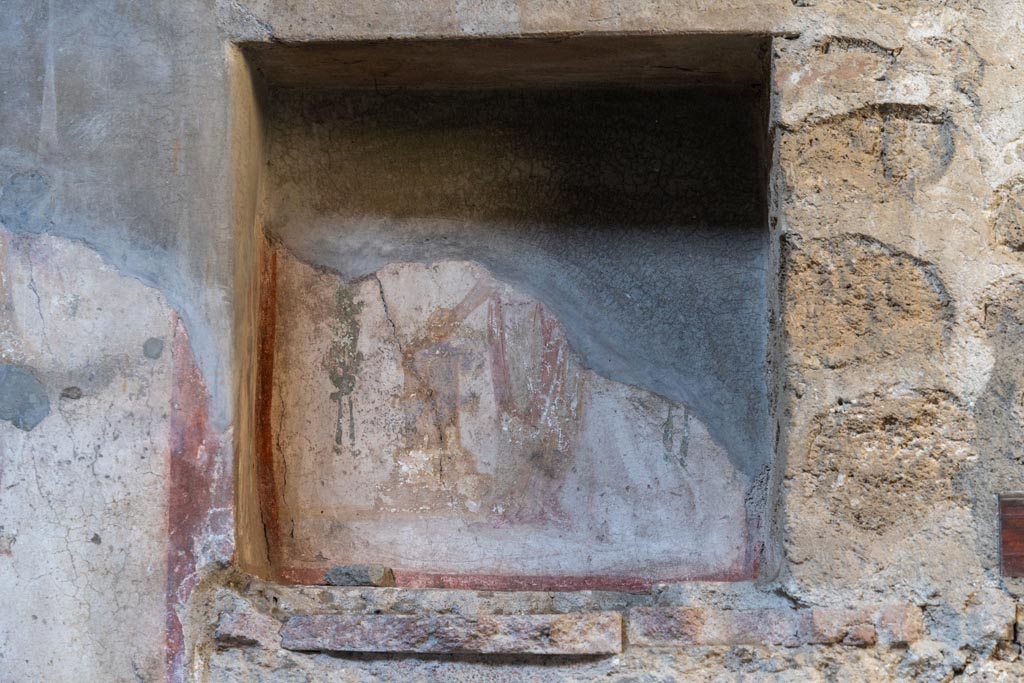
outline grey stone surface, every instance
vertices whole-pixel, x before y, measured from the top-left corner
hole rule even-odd
[[[386,587],[395,585],[395,579],[394,574],[390,568],[377,565],[347,565],[333,567],[327,571],[324,578],[327,584],[335,586],[369,586]]]
[[[299,651],[469,654],[596,655],[618,654],[622,649],[622,616],[614,611],[563,615],[482,615],[471,618],[447,615],[306,615],[291,617],[281,632],[282,648]]]
[[[274,649],[280,646],[281,641],[280,637],[281,623],[271,617],[246,609],[231,611],[221,614],[214,632],[214,638],[221,647],[240,646],[258,646],[269,649]]]

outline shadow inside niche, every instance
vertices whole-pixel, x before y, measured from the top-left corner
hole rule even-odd
[[[693,407],[742,473],[756,477],[770,457],[766,376],[768,247],[763,186],[763,125],[759,94],[752,89],[704,88],[662,90],[612,89],[446,92],[441,93],[278,91],[270,101],[270,159],[265,226],[270,236],[303,260],[355,280],[396,261],[477,261],[498,277],[545,303],[566,326],[568,339],[587,367],[615,381],[638,386]]]

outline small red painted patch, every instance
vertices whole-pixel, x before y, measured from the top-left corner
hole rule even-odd
[[[1000,564],[1002,575],[1010,577],[1024,577],[1024,494],[1008,494],[999,497],[999,514]]]

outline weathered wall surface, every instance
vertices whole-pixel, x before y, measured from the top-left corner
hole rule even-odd
[[[0,680],[157,680],[182,668],[183,634],[179,615],[202,569],[230,557],[232,542],[230,471],[223,468],[218,439],[206,423],[209,396],[193,359],[182,321],[158,292],[118,273],[83,245],[50,235],[15,235],[5,230],[0,236],[3,276],[0,298],[0,337],[3,341],[3,361],[0,365],[0,520],[0,581],[5,591],[5,617],[0,624]]]
[[[267,680],[733,680],[1018,680],[1024,671],[1015,637],[1022,584],[997,575],[995,493],[1022,488],[1021,189],[1024,185],[1023,8],[1012,0],[977,3],[738,0],[706,6],[690,2],[347,3],[343,8],[313,0],[282,2],[77,3],[11,1],[1,4],[0,38],[12,57],[0,62],[0,214],[4,245],[0,395],[0,583],[6,600],[0,621],[0,681]],[[772,353],[779,554],[776,573],[751,584],[664,587],[651,596],[280,588],[215,568],[230,556],[224,494],[232,467],[233,385],[239,372],[231,338],[233,267],[227,42],[234,41],[652,31],[746,31],[774,33],[772,264],[782,286],[770,294],[779,341]],[[625,614],[627,642],[622,655],[585,660],[430,655],[336,656],[282,650],[276,631],[290,615],[315,611],[394,614],[564,613],[608,610]]]
[[[617,89],[385,92],[275,89],[266,113],[269,136],[261,220],[275,243],[273,366],[260,369],[272,386],[272,422],[261,427],[274,450],[272,516],[260,532],[270,540],[272,563],[290,576],[320,577],[331,565],[367,562],[393,567],[400,585],[575,587],[642,585],[686,578],[752,578],[756,572],[770,444],[766,366],[768,254],[762,171],[762,100],[752,88]]]
[[[582,365],[557,317],[549,309],[471,262],[393,263],[352,284],[301,263],[282,249],[276,250],[277,300],[272,433],[278,512],[271,534],[274,564],[297,574],[319,578],[333,565],[376,564],[394,568],[399,585],[502,585],[513,578],[536,587],[640,586],[690,578],[754,578],[756,552],[746,504],[752,481],[736,468],[702,422],[686,407],[647,390],[609,380]]]
[[[760,113],[756,95],[748,90],[687,88],[666,92],[599,90],[365,95],[281,94],[268,108],[270,139],[264,219],[267,232],[307,263],[338,270],[345,278],[363,277],[392,261],[473,260],[545,304],[564,323],[569,341],[587,367],[612,380],[642,387],[694,408],[742,472],[756,478],[771,453],[765,380],[767,250],[760,168]]]

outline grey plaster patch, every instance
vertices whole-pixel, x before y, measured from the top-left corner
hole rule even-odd
[[[50,405],[45,388],[27,368],[4,363],[0,367],[0,419],[9,421],[16,427],[25,431],[30,431],[42,421],[50,412]]]
[[[12,171],[50,179],[50,197],[42,221],[6,226],[14,232],[42,231],[84,242],[120,271],[161,290],[181,316],[189,330],[191,346],[211,392],[211,418],[220,431],[228,427],[234,395],[230,393],[231,305],[233,250],[230,245],[231,183],[228,125],[229,109],[224,38],[213,3],[203,0],[182,0],[153,11],[126,12],[117,4],[104,1],[77,6],[34,0],[4,1],[0,41],[20,58],[0,64],[0,130],[1,189]],[[117,83],[117,88],[88,88],[89,83]],[[27,206],[23,192],[18,200],[7,209]],[[24,176],[14,185],[37,183]]]
[[[164,346],[164,341],[159,338],[152,337],[147,339],[143,346],[143,352],[146,358],[153,360],[159,359],[162,354]]]
[[[51,190],[49,177],[38,170],[14,174],[8,179],[0,192],[0,221],[9,229],[17,232],[40,233],[50,226],[51,202]]]

